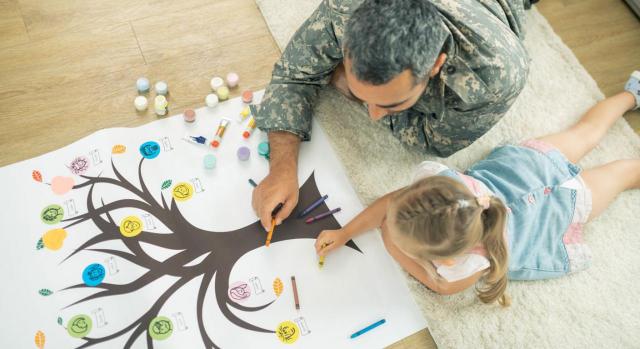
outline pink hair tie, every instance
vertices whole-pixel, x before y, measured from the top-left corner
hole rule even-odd
[[[477,197],[476,200],[478,204],[479,205],[485,210],[489,208],[490,206],[491,197],[489,196],[480,196],[482,197]]]

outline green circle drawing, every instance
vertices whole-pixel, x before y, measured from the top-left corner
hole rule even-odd
[[[158,316],[151,321],[149,325],[149,333],[150,337],[156,340],[162,340],[166,339],[171,336],[173,331],[173,327],[172,323],[170,319],[164,316]]]
[[[84,314],[80,314],[73,317],[68,321],[67,326],[67,330],[70,336],[77,338],[82,338],[86,336],[91,331],[92,327],[92,321],[90,316]]]
[[[40,216],[42,221],[46,224],[52,225],[58,223],[63,219],[64,213],[63,208],[59,205],[55,204],[51,204],[44,208],[41,212]]]

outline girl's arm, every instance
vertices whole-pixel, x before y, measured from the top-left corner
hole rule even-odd
[[[391,199],[395,192],[391,192],[378,199],[371,205],[364,210],[345,226],[341,229],[335,230],[326,230],[321,233],[316,240],[315,247],[318,254],[322,256],[343,245],[354,237],[364,232],[377,228],[381,228],[383,241],[388,252],[407,272],[430,289],[440,294],[447,295],[460,292],[475,284],[485,271],[481,271],[465,279],[459,280],[455,282],[447,282],[441,278],[433,277],[425,268],[403,252],[392,242],[384,223],[386,219],[386,213]]]
[[[345,226],[343,228],[335,230],[326,230],[321,232],[316,240],[315,247],[318,254],[322,256],[343,245],[354,237],[364,232],[381,227],[382,223],[386,217],[386,213],[392,197],[395,193],[395,191],[382,196],[372,204],[366,208]]]

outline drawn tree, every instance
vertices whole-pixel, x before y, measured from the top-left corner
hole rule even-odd
[[[237,230],[222,232],[204,230],[189,223],[180,210],[174,198],[167,204],[165,193],[161,191],[161,203],[156,200],[145,183],[142,170],[145,160],[143,156],[138,165],[139,188],[118,171],[112,159],[111,164],[115,178],[81,175],[86,181],[72,187],[76,189],[89,187],[86,201],[87,213],[63,221],[69,223],[64,229],[90,221],[99,229],[100,233],[85,242],[65,258],[63,262],[81,251],[91,251],[119,257],[147,270],[141,276],[125,284],[102,283],[92,287],[83,283],[70,286],[62,290],[96,288],[100,291],[70,304],[64,308],[102,298],[118,296],[133,292],[166,275],[178,278],[161,295],[147,311],[120,331],[99,338],[83,337],[84,343],[77,348],[83,348],[112,340],[132,331],[124,347],[129,349],[145,331],[148,348],[153,348],[153,339],[147,329],[150,323],[158,314],[162,307],[174,293],[193,279],[202,276],[196,299],[198,328],[203,344],[208,348],[218,348],[204,326],[203,317],[203,303],[208,292],[214,292],[219,309],[226,319],[240,328],[255,332],[272,333],[276,331],[256,326],[235,315],[229,307],[246,312],[256,312],[265,309],[275,301],[256,307],[249,307],[239,304],[228,296],[230,274],[234,265],[242,256],[255,249],[264,247],[266,234],[259,221]],[[134,237],[124,237],[111,214],[112,210],[134,208],[147,212],[169,228],[170,233],[157,233],[145,231]],[[292,218],[284,221],[273,236],[272,244],[294,239],[315,239],[321,230],[340,228],[339,223],[332,216],[313,224],[305,224],[304,220]],[[102,206],[94,207],[94,188],[98,185],[109,185],[124,189],[136,197],[106,203],[100,198]],[[293,217],[320,196],[313,173],[301,187],[298,206],[292,212]],[[141,248],[142,242],[177,252],[163,261],[155,259]],[[94,247],[100,242],[120,240],[129,251]],[[361,252],[353,241],[349,241],[348,247]],[[324,203],[317,210],[322,211],[329,210]],[[194,265],[185,266],[200,257],[200,262]],[[209,289],[213,280],[216,289]]]

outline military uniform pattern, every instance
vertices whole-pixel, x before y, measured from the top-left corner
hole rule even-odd
[[[495,125],[511,106],[524,86],[528,72],[529,59],[522,43],[524,35],[524,0],[430,0],[439,11],[448,35],[444,48],[447,58],[439,74],[429,80],[423,95],[414,106],[401,112],[389,115],[382,120],[394,135],[407,145],[431,154],[446,157],[471,144]],[[297,134],[303,141],[310,140],[313,106],[319,90],[330,82],[333,71],[343,58],[342,43],[345,25],[351,13],[363,0],[324,0],[293,36],[273,70],[271,82],[267,88],[256,117],[257,126],[265,132],[285,131]]]

